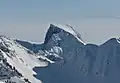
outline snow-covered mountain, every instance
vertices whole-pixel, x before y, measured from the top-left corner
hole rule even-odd
[[[120,40],[116,38],[112,38],[108,40],[108,41],[101,45],[100,46],[92,44],[85,44],[82,40],[81,36],[71,27],[67,25],[68,26],[63,26],[55,25],[51,24],[46,35],[45,40],[43,44],[42,49],[49,57],[52,61],[55,61],[55,63],[51,64],[49,64],[47,68],[41,68],[37,67],[33,69],[37,72],[37,76],[35,76],[39,79],[42,79],[43,83],[116,83],[120,83],[119,77],[120,75]],[[56,57],[60,59],[56,61]]]
[[[88,44],[84,43],[82,39],[80,34],[69,25],[65,25],[51,24],[50,25],[45,38],[44,43],[40,44],[31,43],[27,41],[17,40],[19,39],[14,39],[4,36],[0,36],[0,81],[4,83],[10,83],[10,81],[14,83],[66,83],[120,83],[119,76],[120,78],[120,39],[114,38],[109,39],[108,41],[101,45]]]
[[[32,75],[35,75],[36,74],[33,70],[34,67],[38,67],[47,66],[47,62],[40,61],[39,58],[44,59],[44,57],[40,57],[39,55],[34,53],[30,50],[24,47],[17,42],[16,41],[16,40],[8,38],[9,37],[4,36],[0,36],[0,80],[6,83],[12,83],[8,81],[11,81],[15,83],[24,83],[26,82],[24,81],[29,81],[25,83],[42,83],[41,82],[41,81],[37,79]]]

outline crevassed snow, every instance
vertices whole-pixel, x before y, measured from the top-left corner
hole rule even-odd
[[[79,33],[78,35],[77,31],[75,31],[72,27],[72,26],[66,24],[66,25],[57,24],[53,24],[53,25],[66,31],[67,32],[68,32],[74,36],[82,43],[85,45],[87,45],[78,37]]]

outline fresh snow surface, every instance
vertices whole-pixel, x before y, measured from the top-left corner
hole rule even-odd
[[[77,36],[80,36],[77,31],[75,31],[72,27],[72,26],[65,24],[66,25],[57,24],[53,24],[53,25],[66,31],[67,32],[68,32],[74,36],[76,38],[82,43],[85,45],[87,45]]]
[[[11,57],[13,58],[8,57],[8,55],[1,50],[1,51],[4,55],[4,56],[7,60],[7,61],[11,66],[15,67],[18,71],[19,72],[32,83],[41,83],[41,81],[37,79],[32,75],[35,75],[36,74],[33,70],[34,67],[39,67],[44,66],[47,64],[45,62],[41,63],[43,62],[40,62],[40,60],[38,60],[36,56],[38,55],[32,54],[28,54],[25,48],[15,42],[15,41],[7,39],[8,38],[2,37],[0,40],[1,43],[5,42],[10,46],[8,48],[11,50],[15,51],[15,56]]]

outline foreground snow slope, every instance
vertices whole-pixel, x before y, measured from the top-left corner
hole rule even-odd
[[[32,83],[41,83],[41,81],[37,79],[32,75],[35,75],[36,74],[33,70],[34,67],[46,66],[48,64],[45,62],[41,62],[37,57],[39,56],[35,54],[29,51],[29,50],[22,46],[14,40],[4,36],[1,36],[0,39],[0,50],[2,54],[9,64],[10,65],[13,67],[15,67],[16,70],[21,74],[22,74],[23,78],[29,79],[28,80]]]

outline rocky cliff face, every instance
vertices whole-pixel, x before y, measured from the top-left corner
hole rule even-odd
[[[119,83],[120,82],[119,78],[120,74],[120,69],[119,71],[120,65],[120,46],[119,39],[113,38],[109,40],[103,44],[99,46],[92,44],[85,44],[80,37],[78,37],[76,32],[72,28],[67,26],[68,29],[64,29],[64,26],[50,25],[50,27],[46,35],[45,41],[42,48],[45,53],[50,57],[52,57],[51,60],[55,61],[55,63],[53,64],[49,64],[47,68],[39,68],[37,67],[33,69],[38,73],[36,77],[39,79],[42,79],[44,83],[114,83],[114,81],[115,79],[116,81],[115,83]],[[60,59],[56,61],[56,57]]]

